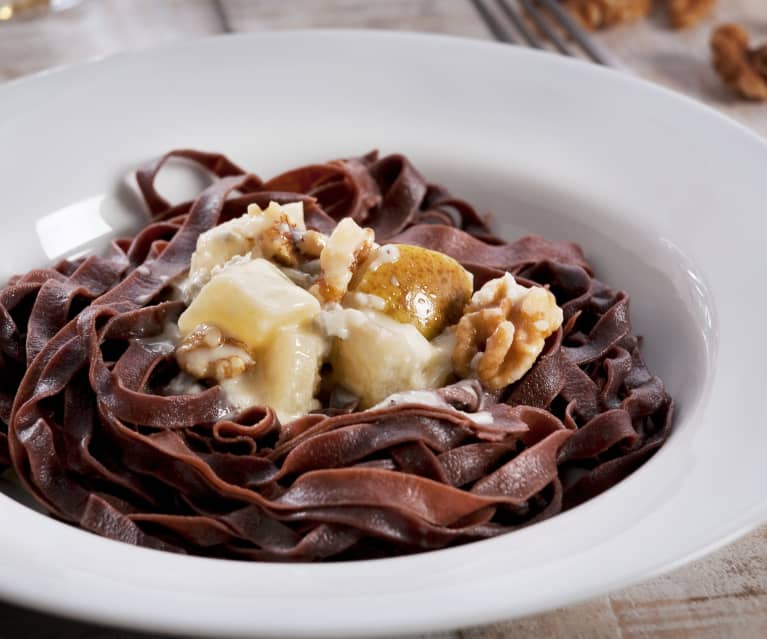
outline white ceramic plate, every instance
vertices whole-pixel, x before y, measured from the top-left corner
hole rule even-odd
[[[632,293],[635,329],[645,336],[648,365],[665,380],[679,407],[675,431],[667,445],[639,471],[607,493],[563,515],[501,538],[406,558],[327,565],[269,565],[185,557],[142,549],[102,539],[58,523],[0,494],[0,598],[72,616],[138,628],[218,636],[383,634],[452,628],[528,614],[581,600],[644,579],[713,549],[766,519],[767,501],[760,477],[767,443],[764,414],[765,222],[767,146],[754,134],[699,104],[624,75],[565,59],[506,46],[438,37],[357,32],[301,32],[210,39],[106,60],[0,86],[0,277],[103,243],[109,233],[138,225],[124,175],[139,162],[178,146],[225,151],[239,163],[264,175],[307,162],[362,153],[374,147],[407,153],[424,172],[485,209],[495,210],[498,230],[510,237],[526,230],[581,242],[603,279]]]

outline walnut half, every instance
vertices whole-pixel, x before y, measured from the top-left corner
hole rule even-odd
[[[500,389],[521,378],[533,365],[543,349],[546,338],[559,328],[563,320],[563,314],[551,292],[541,287],[527,288],[517,284],[513,276],[508,273],[502,277],[488,282],[474,294],[457,326],[456,333],[456,345],[453,354],[453,366],[456,373],[463,378],[476,376],[485,387],[492,390]]]
[[[669,17],[671,25],[674,29],[683,29],[692,26],[710,15],[713,9],[716,4],[717,0],[667,0],[667,5]]]
[[[753,49],[749,48],[749,36],[747,31],[741,26],[737,24],[723,24],[714,31],[711,38],[712,61],[714,68],[725,83],[743,97],[752,100],[763,101],[767,100],[767,44]]]
[[[207,324],[202,324],[186,337],[176,350],[176,358],[179,365],[186,373],[198,379],[214,379],[218,382],[238,376],[255,363],[243,346],[239,343],[226,339],[218,328]]]
[[[564,0],[564,5],[578,20],[584,27],[590,30],[596,30],[636,21],[647,16],[652,7],[652,0]]]

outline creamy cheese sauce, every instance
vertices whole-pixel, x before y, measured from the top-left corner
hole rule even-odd
[[[370,410],[389,408],[400,405],[411,404],[425,405],[430,407],[451,410],[469,419],[478,424],[485,425],[493,424],[493,415],[488,411],[482,411],[474,413],[465,412],[454,408],[440,396],[437,392],[428,390],[411,390],[397,393],[391,395],[379,403],[373,406]]]
[[[210,365],[218,361],[234,357],[240,357],[246,365],[252,363],[250,355],[243,349],[235,345],[225,343],[214,347],[209,347],[201,346],[185,353],[186,364],[189,369],[193,371],[198,370],[202,371],[209,370]]]
[[[344,301],[357,308],[367,308],[382,311],[386,309],[387,305],[386,301],[379,296],[360,292],[347,293]]]
[[[235,218],[201,235],[183,289],[188,306],[178,323],[185,340],[202,324],[218,328],[231,343],[200,345],[190,342],[178,360],[182,369],[194,376],[209,376],[213,371],[232,404],[240,408],[261,404],[271,405],[283,421],[319,407],[316,397],[321,369],[329,387],[345,387],[356,395],[362,408],[416,403],[452,410],[479,424],[493,423],[490,412],[461,413],[431,390],[448,383],[454,367],[456,328],[442,324],[438,335],[429,340],[420,325],[443,312],[436,306],[438,295],[426,293],[397,278],[396,271],[385,277],[394,287],[405,286],[407,313],[404,317],[384,286],[358,292],[352,276],[365,275],[397,260],[414,259],[410,251],[426,251],[414,257],[432,265],[436,257],[425,249],[375,244],[372,229],[363,229],[350,218],[343,219],[329,236],[324,236],[303,253],[299,245],[307,235],[301,202],[281,206],[273,202],[263,211],[253,204],[242,218]],[[500,279],[507,296],[517,301],[530,292],[509,274]],[[180,340],[177,334],[151,340],[150,347],[164,353],[172,352]],[[495,299],[495,289],[484,287],[472,297],[473,303],[492,303]],[[477,352],[469,364],[474,377],[482,354]],[[457,264],[457,268],[471,281],[469,274]]]
[[[384,264],[394,262],[398,260],[400,256],[400,253],[398,247],[394,245],[384,245],[377,248],[374,255],[373,260],[369,263],[368,267],[370,271],[375,272],[378,268]]]
[[[337,337],[341,339],[348,339],[350,327],[359,326],[367,320],[361,310],[345,308],[338,304],[327,304],[315,319],[316,322],[323,334],[330,338]]]
[[[174,377],[166,387],[166,392],[170,395],[194,395],[202,393],[206,388],[194,378],[184,373],[181,373]]]
[[[180,341],[180,335],[178,327],[175,322],[166,322],[162,333],[151,337],[143,338],[138,338],[136,341],[143,345],[148,350],[160,354],[169,354],[174,352]]]

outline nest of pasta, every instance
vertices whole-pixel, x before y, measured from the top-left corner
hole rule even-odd
[[[339,560],[391,556],[457,545],[506,533],[558,514],[610,488],[645,462],[667,439],[673,407],[660,379],[648,372],[629,321],[629,296],[597,280],[578,245],[529,236],[509,243],[496,236],[471,205],[426,181],[403,155],[367,156],[301,167],[264,181],[218,154],[183,150],[170,153],[137,171],[137,180],[153,220],[134,237],[113,242],[105,254],[78,258],[14,277],[0,293],[0,469],[11,467],[31,494],[55,517],[101,535],[142,546],[206,556],[275,561]],[[267,405],[234,412],[216,384],[195,395],[173,394],[170,382],[179,370],[173,354],[153,348],[148,340],[184,310],[184,304],[168,295],[169,283],[186,273],[199,234],[242,213],[247,204],[266,204],[302,201],[307,227],[328,233],[346,216],[374,230],[379,241],[409,244],[444,252],[473,274],[475,288],[506,273],[550,289],[564,313],[563,325],[549,337],[535,364],[519,381],[491,393],[475,380],[460,380],[437,391],[445,406],[408,403],[362,411],[328,405],[283,425]],[[171,204],[154,189],[156,175],[172,156],[196,164],[212,174],[215,181],[193,201]],[[491,419],[471,419],[479,411]]]

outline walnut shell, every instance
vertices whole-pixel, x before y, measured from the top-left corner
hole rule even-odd
[[[652,0],[564,0],[564,5],[584,27],[590,30],[596,30],[636,21],[647,16],[652,6]]]
[[[456,328],[456,343],[453,355],[453,368],[460,377],[467,378],[475,375],[486,388],[498,390],[518,380],[531,368],[542,351],[546,339],[562,325],[563,314],[551,292],[541,287],[526,288],[519,285],[509,273],[503,277],[489,281],[473,296]]]
[[[682,29],[690,27],[696,24],[710,15],[718,0],[667,0],[667,7],[671,26],[675,29]]]
[[[204,324],[198,327],[183,340],[176,350],[176,357],[180,368],[190,375],[198,379],[213,379],[220,381],[238,376],[255,363],[242,344],[233,340],[226,339],[223,334],[217,327]]]
[[[722,24],[714,31],[711,38],[712,63],[714,68],[725,83],[743,97],[752,100],[767,101],[767,45],[753,49],[749,49],[749,36],[747,31],[741,26],[737,24]]]

